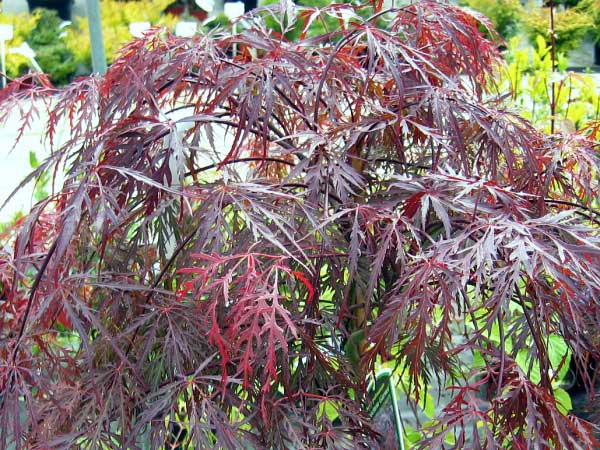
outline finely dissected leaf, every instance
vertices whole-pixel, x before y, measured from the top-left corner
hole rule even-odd
[[[421,448],[489,448],[574,449],[599,447],[591,424],[568,413],[572,406],[558,385],[571,357],[591,392],[600,366],[600,245],[598,125],[592,123],[580,133],[547,136],[504,106],[489,90],[500,58],[496,43],[484,39],[481,26],[495,36],[486,20],[446,2],[418,1],[385,11],[380,1],[315,8],[284,2],[259,8],[235,24],[236,34],[219,29],[184,40],[156,27],[125,46],[105,76],[83,78],[60,90],[39,74],[11,82],[0,94],[0,122],[20,115],[19,138],[40,117],[48,117],[45,133],[53,152],[20,186],[51,170],[56,184],[51,195],[0,234],[0,449],[25,448],[363,449],[391,448],[378,417],[369,417],[368,385],[380,366],[390,369],[408,399],[426,410],[428,423],[411,422]],[[64,143],[55,138],[66,123]],[[441,404],[433,393],[436,389],[445,395]]]

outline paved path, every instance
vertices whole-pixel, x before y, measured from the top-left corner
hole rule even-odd
[[[5,126],[0,127],[0,206],[18,185],[32,170],[30,163],[30,151],[35,152],[38,161],[43,161],[50,153],[49,145],[43,141],[46,116],[40,113],[39,119],[24,134],[16,148],[12,149],[18,134],[20,123],[18,115],[14,114]],[[32,196],[34,188],[33,183],[31,183],[23,189],[0,211],[0,223],[8,221],[19,211],[26,212],[30,210],[34,203]],[[230,149],[233,142],[233,135],[229,132],[225,132],[224,128],[217,126],[213,129],[216,148],[225,150]],[[205,161],[201,161],[201,165],[210,164],[221,159],[222,155],[215,155],[206,139],[200,139],[199,147],[205,149]],[[68,138],[68,129],[64,126],[58,127],[55,139],[55,147]],[[192,114],[188,111],[178,110],[177,114],[170,115],[170,119],[177,120]],[[180,127],[182,131],[190,125],[184,122]],[[236,167],[239,173],[244,174],[243,167]],[[61,181],[57,181],[58,189]]]
[[[2,204],[19,183],[33,170],[30,164],[30,151],[35,152],[38,161],[42,161],[49,153],[49,146],[42,143],[45,116],[41,114],[39,120],[34,123],[31,129],[26,131],[18,145],[13,150],[12,148],[18,135],[18,130],[20,126],[20,121],[17,114],[13,114],[8,123],[0,128],[0,204]],[[19,211],[28,211],[34,203],[32,196],[34,186],[31,182],[27,187],[21,190],[0,212],[0,223],[8,221]],[[57,143],[61,140],[65,130],[59,130],[57,134]]]

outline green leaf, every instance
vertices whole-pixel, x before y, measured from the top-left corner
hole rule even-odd
[[[39,162],[36,155],[34,151],[30,151],[29,154],[29,163],[32,169],[33,168],[34,169],[38,167],[39,166]]]
[[[405,442],[407,441],[408,444],[415,444],[419,442],[422,438],[422,436],[420,432],[419,432],[414,428],[408,424],[404,424],[404,430]]]
[[[561,413],[565,415],[569,413],[572,409],[572,404],[570,396],[567,391],[561,388],[555,388],[554,391],[554,396],[556,400],[558,409]]]
[[[435,415],[435,401],[433,397],[430,393],[425,394],[427,395],[422,396],[420,401],[419,405],[423,410],[423,411],[428,418],[433,419]]]
[[[531,355],[529,350],[524,348],[519,350],[515,359],[516,362],[523,372],[527,374],[533,383],[538,384],[541,380],[540,370],[538,361],[534,360],[531,364]]]
[[[560,369],[557,377],[557,381],[562,380],[568,372],[571,355],[571,351],[561,335],[551,334],[548,339],[548,354],[552,369],[556,371],[560,366]]]
[[[360,352],[360,345],[364,342],[365,338],[365,330],[358,330],[350,335],[344,347],[345,354],[353,365],[355,367],[359,367],[361,357]]]
[[[476,350],[473,353],[473,357],[472,364],[473,368],[477,368],[486,366],[485,365],[485,360],[482,356],[480,351]]]
[[[339,402],[331,400],[325,400],[319,403],[319,409],[318,416],[322,418],[324,414],[331,421],[335,420],[338,416]]]

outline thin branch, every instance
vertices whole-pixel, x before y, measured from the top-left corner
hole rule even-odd
[[[551,134],[554,134],[555,130],[556,99],[556,95],[555,88],[556,83],[554,80],[554,73],[556,70],[557,65],[556,50],[555,20],[554,12],[555,4],[554,0],[550,0],[549,4],[550,8],[550,25],[551,47],[551,53],[552,79],[550,89],[551,87],[551,100],[550,104],[551,112]]]
[[[18,349],[22,341],[24,335],[25,329],[31,310],[33,302],[36,292],[43,277],[47,267],[57,247],[58,241],[61,236],[60,236],[54,241],[47,254],[42,264],[41,268],[37,271],[36,277],[30,289],[29,295],[25,311],[20,326],[15,345],[12,352],[11,360],[14,364]]]
[[[600,217],[600,211],[597,211],[587,206],[578,204],[576,203],[563,200],[559,200],[548,198],[543,198],[543,201],[547,203],[551,203],[563,205],[573,207],[571,208],[576,208],[576,213],[583,217],[584,217],[593,222],[600,227],[600,220],[596,219],[590,215],[592,215],[597,215],[595,216]],[[592,214],[589,215],[578,210],[583,209]]]
[[[186,177],[190,176],[225,165],[240,163],[251,162],[263,162],[265,161],[277,163],[284,164],[294,167],[295,165],[294,163],[284,159],[272,157],[249,157],[245,158],[241,158],[215,163],[208,165],[189,171],[184,174]]]

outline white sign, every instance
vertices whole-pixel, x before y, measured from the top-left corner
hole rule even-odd
[[[175,35],[181,37],[191,37],[195,35],[197,30],[197,22],[189,22],[183,21],[177,23],[175,30]]]
[[[27,42],[23,42],[20,46],[12,48],[9,48],[9,53],[14,54],[20,54],[29,59],[35,58],[36,55],[34,50],[29,46]]]
[[[213,11],[214,9],[214,0],[195,0],[196,5],[203,10],[209,13]]]
[[[245,6],[243,2],[239,1],[237,2],[228,2],[224,3],[224,13],[228,18],[228,19],[233,21],[241,16],[245,13]]]
[[[134,22],[129,24],[129,30],[132,36],[136,38],[142,37],[144,32],[145,31],[149,29],[151,25],[149,22]]]
[[[0,24],[0,41],[7,41],[12,39],[13,37],[13,25],[9,24]]]
[[[43,72],[43,71],[35,59],[36,54],[34,50],[29,46],[27,42],[23,42],[20,46],[8,49],[9,54],[19,54],[23,56],[29,60],[32,67],[38,72]]]

